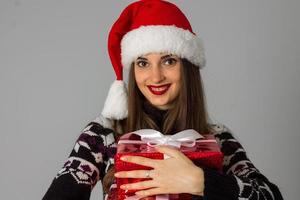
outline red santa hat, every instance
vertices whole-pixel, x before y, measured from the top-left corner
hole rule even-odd
[[[205,66],[205,58],[203,44],[199,37],[194,33],[188,20],[181,10],[175,5],[169,2],[161,0],[141,0],[131,4],[124,9],[120,16],[111,28],[108,39],[108,50],[112,65],[116,75],[116,81],[112,84],[103,108],[102,115],[107,118],[112,119],[122,119],[126,118],[128,114],[127,91],[125,83],[123,81],[123,68],[130,68],[131,64],[138,57],[150,53],[157,53],[164,52],[171,53],[188,60],[201,68]]]

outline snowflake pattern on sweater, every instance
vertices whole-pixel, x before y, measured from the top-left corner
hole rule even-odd
[[[228,175],[232,175],[236,180],[239,190],[238,199],[248,199],[252,200],[265,199],[282,199],[281,195],[277,190],[275,195],[272,190],[270,185],[275,186],[274,184],[270,183],[266,177],[262,174],[259,171],[252,163],[248,158],[244,149],[241,145],[233,136],[230,130],[225,126],[220,124],[218,125],[214,125],[214,135],[218,141],[220,147],[224,155],[223,164],[223,172]]]
[[[110,121],[101,117],[98,117],[87,125],[84,129],[76,142],[72,151],[68,159],[61,170],[57,174],[42,200],[48,200],[59,199],[64,200],[71,199],[75,200],[77,199],[86,200],[90,198],[91,191],[97,182],[102,180],[107,171],[114,163],[114,156],[116,152],[116,142]],[[279,200],[283,199],[276,185],[270,182],[251,162],[248,158],[244,149],[238,141],[233,136],[231,132],[226,126],[219,124],[212,125],[214,131],[213,133],[216,138],[221,150],[224,154],[223,167],[223,174],[213,170],[204,169],[205,184],[204,197],[194,196],[193,199],[218,200],[223,200],[227,199],[234,200],[243,200],[247,199],[252,200]],[[113,194],[115,194],[116,186],[115,182],[111,185],[109,194],[104,194],[103,198],[106,200],[110,199],[114,199]]]

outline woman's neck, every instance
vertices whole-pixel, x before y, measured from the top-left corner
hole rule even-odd
[[[156,107],[148,102],[145,102],[143,106],[145,112],[156,124],[160,129],[161,131],[162,129],[164,118],[165,116],[168,111],[169,110],[163,110]]]

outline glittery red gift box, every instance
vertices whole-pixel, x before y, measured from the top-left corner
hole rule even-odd
[[[189,158],[198,166],[204,168],[208,168],[215,169],[221,172],[222,168],[223,155],[213,135],[202,135],[205,137],[203,139],[197,140],[195,146],[191,147],[180,147],[180,151],[182,152]],[[126,162],[120,160],[121,157],[127,155],[137,156],[141,156],[154,159],[164,159],[164,155],[162,153],[156,152],[154,148],[141,141],[140,140],[140,136],[134,134],[125,139],[133,141],[130,143],[118,143],[117,148],[117,153],[115,157],[115,167],[116,171],[126,171],[146,169],[150,169],[152,168],[132,163]],[[117,186],[117,192],[118,200],[123,200],[135,194],[136,190],[125,190],[119,189],[121,185],[129,183],[133,183],[142,181],[150,179],[144,178],[116,178]],[[192,199],[191,195],[187,194],[181,194],[177,195],[169,195],[168,199],[173,200],[190,200]],[[146,198],[155,200],[155,197],[150,197]]]

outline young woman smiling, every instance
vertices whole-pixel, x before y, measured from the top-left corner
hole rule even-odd
[[[116,188],[115,177],[124,178],[151,178],[151,180],[122,185],[121,190],[138,189],[137,196],[143,198],[154,195],[167,194],[190,193],[194,199],[217,200],[236,200],[240,199],[259,200],[283,199],[280,192],[275,184],[269,181],[251,162],[248,158],[245,151],[226,126],[209,122],[206,109],[200,70],[205,66],[204,52],[202,43],[193,31],[186,17],[177,6],[166,1],[158,0],[142,0],[133,3],[126,7],[110,30],[108,41],[108,49],[110,57],[117,79],[111,87],[101,115],[87,125],[78,139],[70,156],[53,181],[43,199],[45,200],[58,199],[87,200],[90,196],[91,190],[99,180],[103,183],[104,199],[116,199]],[[201,134],[208,133],[215,136],[224,155],[223,172],[197,166],[177,149],[167,146],[157,147],[157,151],[166,154],[171,158],[164,160],[158,160],[135,156],[127,156],[122,158],[123,160],[151,167],[153,170],[142,170],[124,171],[115,173],[114,166],[114,156],[116,152],[116,142],[121,134],[146,128],[157,130],[168,136],[186,129],[193,129]],[[129,77],[128,86],[123,82],[123,68],[129,68]]]

